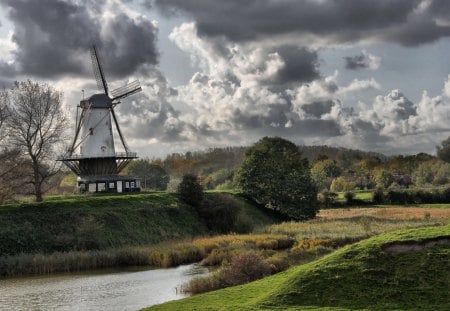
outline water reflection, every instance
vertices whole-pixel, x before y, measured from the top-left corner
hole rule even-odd
[[[148,306],[186,297],[179,290],[180,285],[184,283],[196,275],[207,273],[207,270],[193,265],[185,265],[175,268],[138,271],[125,271],[106,273],[77,274],[35,277],[0,280],[0,310],[7,310],[136,310]]]

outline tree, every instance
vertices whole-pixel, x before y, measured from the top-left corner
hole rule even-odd
[[[244,160],[236,176],[236,182],[245,195],[268,208],[276,210],[283,214],[292,218],[301,220],[308,219],[315,217],[317,210],[317,190],[311,178],[308,162],[302,155],[297,146],[291,142],[278,137],[264,137],[246,151]]]
[[[450,163],[450,137],[447,138],[447,139],[441,142],[441,146],[437,146],[437,156],[442,160],[448,163]]]
[[[324,166],[322,165],[323,161],[318,161],[312,166],[311,171],[311,177],[313,181],[317,188],[317,189],[322,190],[327,188],[327,183],[326,185],[327,179],[327,173]]]
[[[170,177],[166,171],[159,165],[152,163],[147,159],[141,159],[132,162],[129,164],[128,169],[129,174],[141,179],[141,184],[144,188],[148,188],[156,190],[166,190],[168,184],[170,180]]]
[[[0,98],[4,105],[8,106],[8,119],[5,121],[8,128],[8,139],[12,146],[20,151],[29,159],[30,167],[32,173],[29,182],[33,187],[33,192],[37,202],[42,201],[42,196],[44,191],[43,187],[46,181],[57,172],[57,165],[55,159],[55,155],[59,153],[58,147],[62,146],[64,130],[66,126],[66,119],[61,109],[62,101],[62,94],[46,84],[42,84],[28,80],[23,82],[16,82],[11,90],[3,90]]]
[[[316,185],[319,190],[324,190],[322,189],[328,188],[329,184],[327,184],[328,179],[339,176],[341,172],[340,168],[336,164],[336,162],[328,159],[318,160],[313,163],[311,170],[311,174],[312,178]]]
[[[377,187],[388,188],[393,181],[393,177],[391,173],[385,169],[380,169],[375,172],[375,182]]]
[[[185,174],[182,179],[182,180],[178,186],[178,192],[182,201],[188,204],[196,207],[200,207],[200,203],[202,202],[203,198],[203,188],[200,183],[197,176],[192,174]]]
[[[347,177],[346,179],[344,176],[341,176],[334,179],[333,180],[330,187],[330,190],[334,192],[350,191],[355,190],[356,184],[356,183]]]

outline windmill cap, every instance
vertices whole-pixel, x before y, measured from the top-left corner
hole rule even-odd
[[[111,108],[112,106],[112,100],[105,94],[95,94],[80,102],[80,106],[83,108]]]

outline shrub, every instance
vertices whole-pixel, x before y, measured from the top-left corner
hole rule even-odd
[[[199,210],[200,216],[204,218],[209,229],[219,233],[226,233],[237,230],[238,214],[240,210],[240,206],[236,200],[227,195],[215,193],[206,195],[200,205]],[[240,225],[245,226],[242,222]],[[246,229],[241,227],[240,229]]]
[[[345,191],[344,197],[346,201],[346,204],[350,205],[354,203],[355,194],[353,192],[349,191],[347,191],[346,193]]]
[[[384,203],[385,199],[384,192],[383,188],[379,187],[377,187],[372,193],[372,202],[375,204],[380,204]]]
[[[443,204],[444,203],[450,203],[450,188],[445,188],[442,192],[441,199]]]
[[[202,276],[196,277],[192,279],[187,283],[182,286],[182,291],[186,293],[197,294],[219,289],[225,287],[225,284],[223,282],[223,274],[218,272],[211,274],[207,276]]]
[[[272,269],[270,265],[265,261],[262,255],[258,252],[253,251],[249,251],[237,255],[232,259],[230,265],[226,268],[226,272],[224,276],[224,281],[228,286],[232,286],[247,283],[257,279],[259,279],[271,274]]]
[[[252,232],[254,228],[254,225],[250,218],[247,216],[242,214],[238,214],[236,222],[233,229],[234,232],[239,234],[248,233]]]
[[[412,199],[408,192],[404,191],[397,191],[391,190],[386,194],[385,201],[386,201],[391,204],[405,204],[412,203],[413,200]]]
[[[336,201],[337,195],[338,197],[337,193],[328,191],[329,190],[323,190],[319,195],[319,202],[326,208],[328,208],[332,206]]]
[[[289,267],[289,263],[287,255],[283,253],[277,253],[266,259],[267,264],[271,267],[272,273],[277,273],[285,270]]]
[[[182,201],[190,205],[197,207],[199,206],[203,199],[203,188],[200,184],[197,176],[192,174],[185,174],[182,179],[179,185],[177,190],[179,194]]]

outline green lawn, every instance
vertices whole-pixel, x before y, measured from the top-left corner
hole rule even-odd
[[[293,268],[273,276],[248,284],[199,295],[149,308],[149,310],[272,310],[439,310],[450,310],[450,246],[448,242],[450,238],[450,225],[396,231],[383,234],[345,247],[319,260]],[[443,237],[447,240],[446,244],[439,245],[405,253],[389,253],[385,250],[388,245],[397,244],[407,245],[412,243],[423,244],[432,240],[444,241]]]

